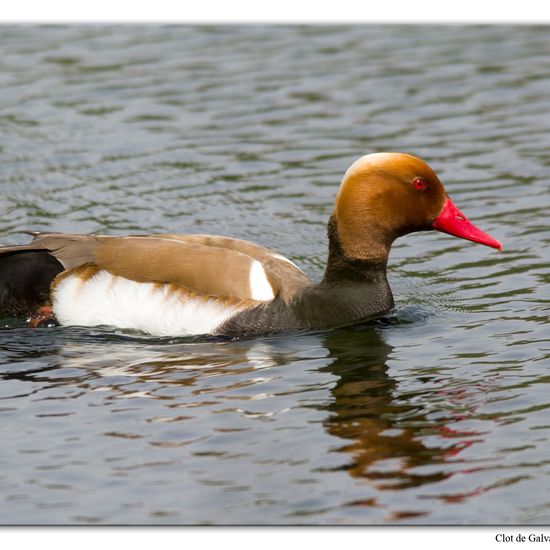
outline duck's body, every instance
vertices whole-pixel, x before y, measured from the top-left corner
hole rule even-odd
[[[331,281],[329,277],[316,284],[288,259],[270,250],[246,241],[224,237],[200,235],[150,235],[125,237],[37,233],[29,248],[36,257],[31,271],[42,272],[44,266],[50,266],[52,251],[58,264],[42,282],[43,288],[33,284],[27,291],[26,309],[18,312],[30,316],[45,303],[50,303],[57,322],[63,325],[95,326],[106,325],[138,330],[158,336],[172,336],[198,334],[248,334],[292,329],[315,328],[349,324],[383,313],[394,306],[384,267],[353,265],[346,280]],[[26,260],[21,246],[1,249],[6,257],[10,252]],[[148,264],[141,265],[145,257]],[[23,290],[19,279],[18,288]]]
[[[324,277],[319,283],[312,282],[297,266],[280,254],[250,242],[232,238],[202,235],[149,235],[122,237],[43,233],[34,233],[34,240],[28,245],[0,248],[0,310],[32,318],[49,310],[59,324],[85,326],[108,325],[164,336],[199,334],[244,335],[292,329],[321,328],[351,324],[386,313],[395,303],[385,274],[390,246],[396,237],[412,231],[435,228],[496,247],[501,244],[475,228],[453,207],[437,177],[425,163],[411,156],[396,153],[365,156],[351,166],[344,177],[329,224],[329,256]],[[463,221],[467,226],[457,228]]]

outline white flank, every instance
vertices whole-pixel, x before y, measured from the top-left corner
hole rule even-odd
[[[251,299],[264,301],[273,299],[274,295],[272,287],[267,277],[264,269],[261,263],[257,260],[253,260],[249,276]]]
[[[101,271],[84,282],[76,275],[63,278],[56,287],[53,296],[53,311],[59,323],[63,325],[94,326],[105,325],[138,330],[157,336],[180,336],[212,333],[221,324],[241,309],[238,305],[225,305],[214,298],[197,298],[176,292],[169,292],[167,286],[159,287],[152,283],[140,283],[116,276],[105,271]]]

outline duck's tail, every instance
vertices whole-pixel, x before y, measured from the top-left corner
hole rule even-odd
[[[50,287],[52,281],[64,268],[60,262],[41,246],[35,246],[31,243],[27,245],[0,247],[0,313],[16,316],[25,316],[32,315],[41,307],[49,303]]]

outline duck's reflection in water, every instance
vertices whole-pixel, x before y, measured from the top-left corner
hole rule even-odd
[[[464,398],[476,393],[479,388],[462,389],[457,399],[456,388],[443,386],[432,392],[424,390],[420,381],[404,390],[396,379],[388,374],[391,361],[396,359],[396,352],[383,340],[384,330],[379,327],[367,326],[360,329],[336,332],[327,336],[324,343],[334,361],[326,369],[337,376],[337,384],[332,388],[333,401],[328,408],[330,412],[324,423],[327,432],[345,441],[337,450],[349,454],[350,460],[345,467],[348,473],[358,481],[362,480],[379,491],[401,491],[414,487],[424,486],[424,498],[450,503],[466,499],[484,490],[478,487],[460,494],[447,494],[438,483],[457,474],[473,474],[477,469],[468,466],[459,453],[481,439],[481,434],[471,429],[459,431],[452,426],[474,413],[465,406]],[[405,508],[401,511],[394,511],[386,520],[395,521],[428,514],[417,509],[413,511]],[[373,497],[348,503],[359,506],[375,506],[379,504]]]
[[[445,424],[454,420],[449,414],[436,420],[423,407],[423,400],[412,391],[400,391],[399,384],[389,373],[388,364],[396,353],[384,340],[384,330],[379,324],[327,332],[232,341],[154,341],[111,336],[101,333],[76,337],[51,350],[50,358],[56,355],[59,365],[40,372],[33,371],[29,380],[51,386],[71,386],[90,391],[102,390],[105,402],[138,397],[163,400],[166,412],[192,408],[195,414],[208,414],[223,411],[226,422],[243,423],[242,415],[281,418],[282,412],[296,416],[293,425],[302,418],[299,408],[321,408],[325,417],[321,424],[333,440],[332,448],[346,456],[343,467],[352,477],[379,490],[399,490],[440,481],[453,474],[446,466],[468,442]],[[377,504],[368,499],[349,503],[364,506]],[[26,372],[15,372],[10,376],[23,380],[27,379]],[[309,396],[316,391],[323,396],[314,403]],[[434,436],[428,445],[426,436]],[[316,423],[307,428],[315,429]]]
[[[329,433],[346,441],[340,450],[350,454],[351,460],[346,468],[351,476],[373,481],[379,489],[400,489],[441,480],[447,475],[441,472],[421,475],[408,471],[415,467],[442,462],[442,450],[438,448],[428,448],[422,442],[426,427],[425,413],[418,405],[399,397],[398,384],[395,379],[388,375],[388,362],[392,349],[383,339],[379,328],[367,326],[357,330],[336,333],[326,338],[325,345],[334,359],[328,369],[339,378],[332,392],[334,400],[329,409],[330,413],[324,424]]]

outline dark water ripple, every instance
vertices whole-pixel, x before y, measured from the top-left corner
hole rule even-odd
[[[550,473],[548,292],[550,97],[550,35],[544,26],[125,26],[3,26],[0,38],[0,236],[3,244],[24,242],[20,229],[122,234],[132,231],[221,233],[255,240],[286,254],[317,279],[326,261],[325,225],[338,182],[347,166],[358,156],[372,151],[401,150],[422,156],[437,169],[455,202],[477,223],[505,243],[502,254],[439,234],[414,234],[398,241],[391,254],[391,280],[398,306],[390,316],[369,325],[340,331],[293,333],[252,340],[157,339],[106,329],[59,328],[27,330],[21,320],[3,319],[0,334],[0,477],[1,523],[147,523],[470,524],[549,523],[550,491],[544,480]]]

